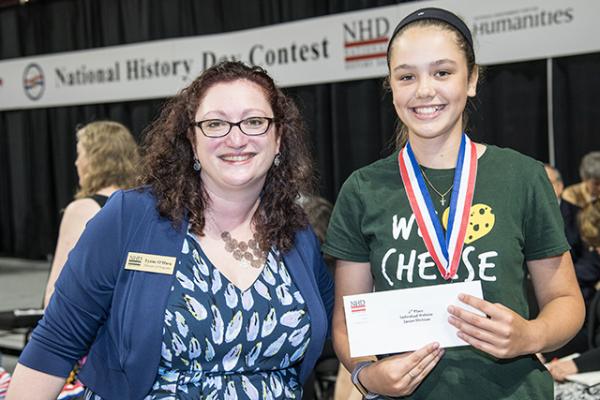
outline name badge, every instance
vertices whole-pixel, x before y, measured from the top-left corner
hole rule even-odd
[[[176,257],[163,256],[143,253],[129,252],[127,258],[125,269],[130,270],[172,275],[176,261]]]

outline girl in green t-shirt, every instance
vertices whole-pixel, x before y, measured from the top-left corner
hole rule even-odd
[[[398,153],[355,172],[344,185],[338,196],[323,251],[336,258],[336,298],[333,321],[334,347],[341,361],[352,374],[353,382],[366,398],[409,396],[414,399],[518,399],[547,398],[553,392],[550,376],[533,354],[559,348],[579,330],[584,318],[584,307],[574,274],[555,198],[541,164],[513,151],[471,142],[463,132],[466,100],[476,95],[478,72],[471,34],[465,23],[452,13],[435,7],[416,11],[402,20],[393,32],[388,49],[389,84],[397,114],[403,126],[397,137]],[[468,347],[441,349],[438,343],[429,343],[417,351],[368,360],[351,358],[343,306],[343,296],[382,290],[441,284],[475,279],[482,280],[484,300],[461,294],[460,301],[481,311],[484,317],[457,306],[448,306],[448,320]],[[531,277],[541,311],[536,319],[529,320],[523,287],[527,272]]]

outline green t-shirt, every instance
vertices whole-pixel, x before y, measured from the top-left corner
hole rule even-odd
[[[421,237],[400,176],[396,152],[391,156],[354,172],[344,184],[336,202],[323,251],[339,259],[360,262],[370,262],[376,291],[476,280],[482,281],[484,299],[493,303],[499,302],[525,317],[529,315],[525,285],[527,272],[526,261],[560,255],[569,249],[563,232],[563,224],[556,198],[541,163],[512,150],[489,146],[479,159],[475,190],[468,228],[456,280],[446,281],[442,278]],[[553,398],[553,379],[534,355],[500,361],[469,346],[447,349],[439,363],[409,399],[549,399]],[[454,169],[423,169],[438,192],[443,193],[452,185]],[[427,186],[437,213],[443,216],[449,204],[450,192],[446,197],[446,207],[441,206],[440,197]],[[447,219],[442,217],[444,229]]]

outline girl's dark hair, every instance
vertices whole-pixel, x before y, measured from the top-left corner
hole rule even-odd
[[[255,66],[251,67],[237,61],[220,63],[206,70],[187,87],[166,103],[158,117],[145,131],[142,184],[149,185],[157,199],[157,208],[161,216],[169,218],[177,228],[187,213],[189,217],[190,230],[197,235],[203,235],[205,224],[204,212],[209,205],[208,195],[198,174],[193,168],[193,153],[191,142],[196,134],[191,124],[196,112],[208,89],[218,83],[242,80],[253,82],[262,88],[274,114],[275,133],[280,139],[280,164],[269,169],[262,192],[259,206],[252,219],[262,249],[266,250],[273,246],[284,252],[292,247],[296,231],[307,225],[307,220],[301,206],[296,203],[300,193],[312,193],[314,188],[312,163],[306,141],[306,131],[298,109],[292,100],[279,89],[264,69]]]
[[[476,64],[474,49],[461,33],[452,25],[439,19],[430,19],[421,19],[410,23],[399,29],[390,41],[387,59],[388,66],[390,69],[390,62],[393,51],[393,44],[408,28],[415,27],[436,27],[453,33],[457,45],[464,55],[467,65],[468,77],[470,78],[475,71],[480,72],[480,67]],[[408,131],[405,125],[398,119],[396,126],[395,144],[397,149],[403,147],[408,139]],[[468,122],[468,103],[463,112],[463,129],[466,129]],[[391,68],[388,75],[384,80],[384,89],[388,91],[391,90],[390,81]]]

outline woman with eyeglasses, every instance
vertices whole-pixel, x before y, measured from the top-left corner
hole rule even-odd
[[[237,62],[225,62],[205,70],[194,82],[169,101],[158,118],[147,131],[142,171],[145,188],[117,193],[88,226],[68,259],[45,315],[19,361],[8,396],[12,400],[55,398],[74,362],[89,350],[88,359],[79,376],[87,388],[86,399],[215,399],[302,398],[302,383],[313,369],[327,334],[333,301],[332,282],[319,251],[318,242],[297,199],[300,193],[311,192],[312,173],[303,127],[296,105],[276,87],[264,70]]]

